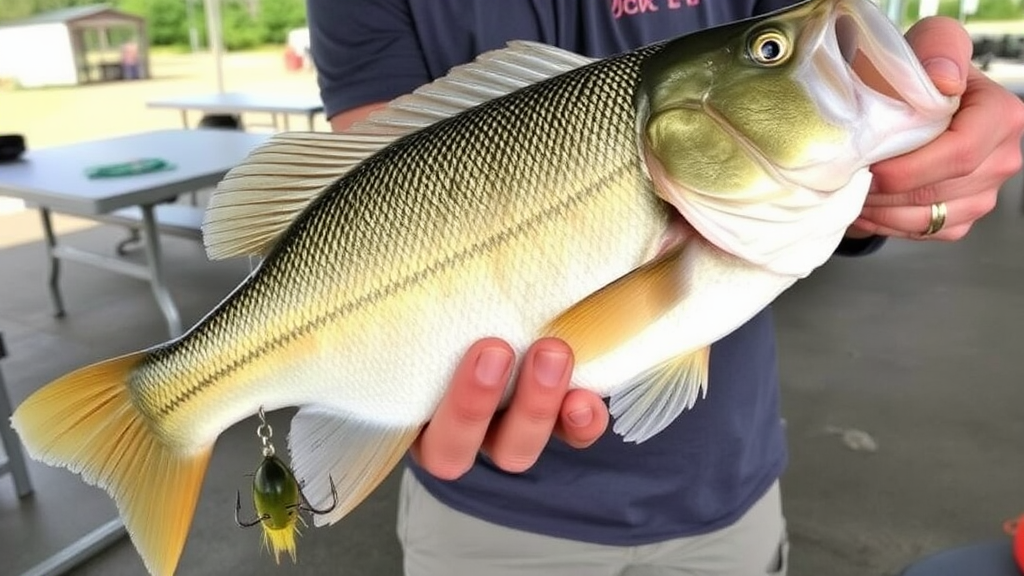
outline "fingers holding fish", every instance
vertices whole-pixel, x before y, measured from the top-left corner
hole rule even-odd
[[[584,389],[573,389],[568,392],[563,401],[559,420],[555,430],[555,435],[570,446],[580,449],[588,447],[598,440],[608,427],[610,418],[607,406],[604,401],[599,395]]]
[[[972,41],[966,31],[957,20],[946,17],[929,17],[919,21],[906,32],[906,40],[920,60],[932,81],[941,92],[949,96],[961,94],[965,88],[965,76],[962,71],[969,68],[973,49]]]
[[[534,343],[525,355],[511,400],[507,408],[493,424],[484,445],[484,451],[498,467],[508,472],[516,473],[525,471],[533,465],[549,441],[558,423],[571,378],[573,355],[568,346],[559,339],[545,338]]]
[[[511,373],[513,353],[508,344],[498,339],[491,338],[478,341],[464,355],[447,392],[434,415],[411,450],[413,456],[428,472],[442,479],[456,480],[468,471],[482,450],[497,466],[508,472],[523,472],[532,466],[554,433],[574,447],[585,447],[597,440],[608,425],[608,411],[599,395],[583,390],[568,391],[572,370],[573,353],[563,341],[552,338],[542,339],[533,344],[524,357],[513,395],[506,410],[497,414],[504,390]]]
[[[857,228],[877,234],[918,239],[956,240],[967,234],[974,222],[994,209],[1000,184],[1021,168],[1020,140],[1024,132],[1024,105],[1017,97],[970,65],[970,42],[961,26],[950,18],[930,18],[921,21],[907,33],[907,39],[923,64],[934,84],[946,94],[954,94],[963,89],[960,105],[947,130],[932,142],[910,153],[875,164],[872,168],[874,183],[859,219],[854,223]],[[943,226],[936,232],[934,206],[945,206]],[[963,82],[954,81],[953,74],[963,70]]]
[[[901,193],[889,193],[879,190],[870,194],[860,215],[854,226],[875,234],[911,239],[956,240],[966,236],[975,222],[993,210],[998,200],[999,187],[1005,177],[1001,176],[1003,166],[1010,165],[1019,160],[1019,152],[1006,148],[998,151],[984,160],[972,175],[926,185],[917,189]]]
[[[510,346],[500,339],[489,338],[478,341],[466,352],[456,370],[448,390],[434,414],[411,449],[413,457],[428,471],[439,478],[453,480],[462,476],[473,464],[486,436],[493,417],[500,403],[512,370],[514,354]]]
[[[990,194],[982,195],[975,195],[946,202],[939,202],[924,206],[919,205],[866,208],[854,224],[856,228],[872,234],[910,239],[945,240],[949,241],[961,238],[967,234],[975,221],[994,207],[996,190],[992,190]]]
[[[872,167],[874,182],[856,226],[872,233],[905,238],[955,240],[967,234],[974,222],[989,213],[995,206],[1000,185],[1021,167],[1020,141],[1024,130],[1024,103],[978,71],[971,69],[960,109],[947,131],[929,144],[913,152],[879,163]],[[932,221],[931,206],[945,202],[946,216],[943,228],[939,232],[924,236]]]
[[[968,87],[961,100],[961,105],[947,130],[932,142],[912,152],[875,164],[872,168],[874,187],[866,202],[867,206],[926,205],[938,201],[949,200],[951,196],[967,195],[1001,183],[1020,168],[1021,160],[1019,144],[1024,128],[1024,103],[1007,90],[978,71],[973,69],[969,74]]]

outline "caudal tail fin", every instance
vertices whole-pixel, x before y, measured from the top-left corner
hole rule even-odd
[[[11,420],[31,456],[48,464],[67,468],[82,475],[85,480],[106,490],[114,499],[126,528],[150,573],[163,576],[173,574],[184,546],[213,446],[191,453],[181,453],[162,443],[132,402],[127,380],[131,371],[146,354],[140,352],[81,368],[51,383],[34,393],[17,408]]]

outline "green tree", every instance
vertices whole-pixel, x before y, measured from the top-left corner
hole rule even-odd
[[[266,32],[264,42],[273,43],[282,43],[286,42],[288,31],[306,26],[306,10],[304,0],[261,0],[259,17]]]
[[[1016,19],[1024,18],[1024,4],[1017,0],[980,0],[977,12],[970,18],[980,20],[993,20]],[[1024,30],[1019,31],[1024,35]]]
[[[250,12],[248,3],[243,0],[228,0],[223,3],[221,13],[223,25],[223,40],[225,48],[229,50],[237,50],[255,47],[263,43],[266,35],[266,29],[261,21]]]
[[[141,16],[146,19],[149,42],[153,45],[188,45],[188,26],[185,2],[181,0],[120,0],[117,4],[117,8],[123,11]]]
[[[0,4],[0,21],[5,21],[21,19],[29,16],[33,14],[35,9],[35,0],[3,0]]]
[[[977,13],[967,17],[971,20],[999,20],[1024,18],[1024,4],[1019,0],[979,0]],[[939,0],[939,15],[955,18],[959,18],[960,0]],[[907,22],[912,22],[918,19],[920,0],[910,0],[905,3],[905,17]]]
[[[102,0],[0,0],[0,21],[4,21],[20,19],[42,13],[71,7],[97,4],[102,2]]]
[[[958,0],[940,0],[938,8],[938,15],[957,18],[959,14],[959,4]],[[906,2],[904,7],[905,21],[912,22],[918,20],[921,0],[910,0]]]

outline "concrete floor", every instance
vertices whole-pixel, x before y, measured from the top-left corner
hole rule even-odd
[[[1007,185],[999,208],[958,244],[892,242],[877,255],[862,259],[836,259],[784,295],[776,304],[785,410],[792,456],[784,482],[784,501],[793,543],[792,576],[846,576],[891,575],[922,554],[962,543],[1001,537],[1001,522],[1024,511],[1024,218],[1021,211],[1021,176]],[[68,317],[53,319],[45,287],[46,267],[34,212],[0,214],[0,324],[10,355],[1,365],[15,405],[41,384],[85,363],[153,344],[166,338],[164,325],[145,284],[74,264],[65,264],[63,282]],[[343,523],[328,529],[307,529],[299,542],[299,565],[276,564],[261,550],[258,529],[240,530],[232,522],[236,489],[246,489],[246,477],[260,459],[252,420],[230,429],[217,446],[179,571],[179,575],[292,574],[399,575],[401,558],[393,530],[396,482],[394,477]],[[37,493],[19,502],[9,477],[0,477],[0,574],[18,575],[97,525],[115,517],[110,500],[69,473],[32,463],[29,468]],[[187,324],[195,321],[234,287],[248,270],[245,262],[208,263],[196,242],[165,238],[169,283]],[[79,576],[143,575],[142,564],[125,538],[71,572]],[[113,227],[92,227],[68,235],[75,244],[109,253],[123,232]],[[854,451],[842,439],[843,430],[865,431],[878,444],[875,451]],[[287,431],[288,412],[277,412],[271,418],[278,431]]]

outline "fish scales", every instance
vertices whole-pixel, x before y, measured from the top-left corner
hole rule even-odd
[[[539,336],[561,337],[574,352],[573,384],[607,397],[614,431],[626,442],[646,442],[708,394],[710,346],[770,304],[777,295],[827,261],[862,208],[875,162],[918,148],[946,130],[959,102],[937,91],[898,29],[868,0],[809,0],[789,9],[697,33],[598,62],[553,47],[520,42],[490,53],[401,99],[344,134],[290,133],[276,135],[226,176],[212,197],[204,225],[204,243],[211,258],[266,256],[260,266],[216,308],[178,340],[74,370],[35,392],[16,409],[11,421],[32,457],[67,468],[110,493],[149,572],[173,575],[185,544],[215,441],[226,428],[262,411],[295,405],[288,436],[291,465],[304,502],[277,501],[274,511],[307,506],[317,526],[340,521],[397,466],[440,400],[463,351],[481,336],[499,336],[520,354]],[[276,556],[295,547],[292,523],[276,536],[264,531]],[[862,57],[884,78],[878,87],[856,70]]]
[[[335,183],[300,216],[254,275],[184,337],[154,350],[132,375],[131,387],[140,407],[157,428],[175,428],[175,420],[200,405],[209,407],[204,392],[219,397],[245,393],[220,387],[235,376],[253,369],[253,364],[326,327],[380,306],[384,300],[407,298],[410,292],[444,293],[437,279],[473,260],[487,260],[509,283],[506,295],[525,302],[538,296],[528,285],[557,269],[592,277],[592,291],[635,266],[668,215],[664,203],[653,194],[636,151],[634,94],[643,60],[658,47],[650,49],[595,63],[495,100],[406,137],[372,157]],[[637,236],[634,258],[617,266],[601,261],[600,252],[581,256],[575,243],[570,250],[536,250],[537,238],[565,239],[570,234],[585,234],[596,239]],[[576,295],[547,294],[553,310],[565,309]],[[463,299],[473,301],[473,282],[465,282]],[[505,146],[482,146],[476,141],[483,135]],[[251,380],[237,378],[238,386],[252,385]],[[615,206],[615,210],[595,209],[595,205]],[[171,390],[167,382],[187,383]],[[646,235],[624,231],[646,228]]]

